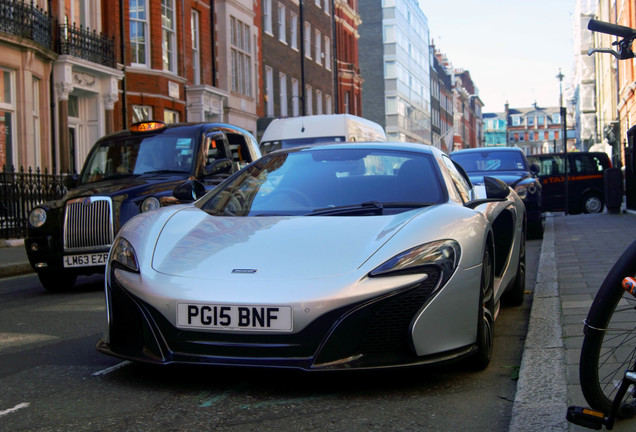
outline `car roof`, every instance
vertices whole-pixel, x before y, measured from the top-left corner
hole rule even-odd
[[[362,148],[367,149],[409,151],[429,154],[440,153],[442,151],[430,145],[417,143],[393,142],[349,142],[345,143],[325,143],[306,145],[286,149],[276,150],[274,153],[284,152],[289,153],[313,149],[335,149],[339,150],[352,149],[358,149]]]
[[[493,152],[497,151],[508,152],[519,152],[523,153],[523,149],[516,147],[481,147],[477,148],[473,148],[457,150],[450,154],[463,153],[486,152]]]
[[[174,123],[170,124],[165,124],[165,127],[147,132],[134,132],[129,129],[118,131],[101,137],[98,141],[117,139],[133,136],[150,136],[162,133],[175,133],[181,131],[188,134],[201,130],[214,129],[220,129],[226,132],[249,134],[249,132],[239,127],[223,123]]]

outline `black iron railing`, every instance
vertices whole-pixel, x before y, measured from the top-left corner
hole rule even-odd
[[[0,239],[21,238],[25,236],[26,232],[28,214],[37,205],[50,200],[60,199],[66,193],[65,179],[69,174],[48,173],[45,169],[43,172],[38,168],[34,170],[21,168],[17,170],[4,168],[0,173]]]
[[[59,26],[56,48],[57,53],[62,55],[66,54],[106,66],[111,67],[115,67],[114,38],[110,38],[104,35],[80,26],[64,24]]]
[[[52,38],[52,19],[49,14],[35,4],[17,0],[0,0],[0,27],[0,31],[4,32],[32,40],[46,48],[53,49]]]

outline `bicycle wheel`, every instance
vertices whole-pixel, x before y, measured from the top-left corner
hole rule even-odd
[[[622,288],[622,281],[625,277],[636,275],[636,240],[627,248],[614,265],[602,283],[590,309],[586,320],[585,335],[582,347],[579,372],[581,386],[585,399],[591,407],[605,413],[609,413],[616,393],[626,370],[633,370],[636,359],[636,298]],[[629,389],[617,414],[619,418],[632,417],[634,413],[635,398],[634,389]]]

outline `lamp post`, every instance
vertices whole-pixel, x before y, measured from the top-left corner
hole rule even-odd
[[[564,76],[559,68],[559,72],[556,77],[559,81],[559,88],[560,94],[559,99],[560,113],[562,128],[562,138],[564,150],[564,195],[565,201],[564,206],[566,216],[568,213],[568,209],[569,193],[568,195],[569,184],[568,180],[569,174],[568,162],[567,141],[566,114],[567,115],[566,109],[563,105],[562,82]]]

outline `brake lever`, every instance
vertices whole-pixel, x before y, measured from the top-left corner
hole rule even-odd
[[[617,59],[622,60],[630,59],[635,57],[634,53],[631,48],[627,48],[623,47],[620,51],[616,51],[608,48],[590,48],[587,53],[589,55],[596,53],[607,53],[611,54],[617,58]]]
[[[616,51],[608,48],[591,48],[587,51],[587,55],[590,56],[595,53],[606,53],[611,54],[617,58],[617,59],[621,59],[621,55]]]

